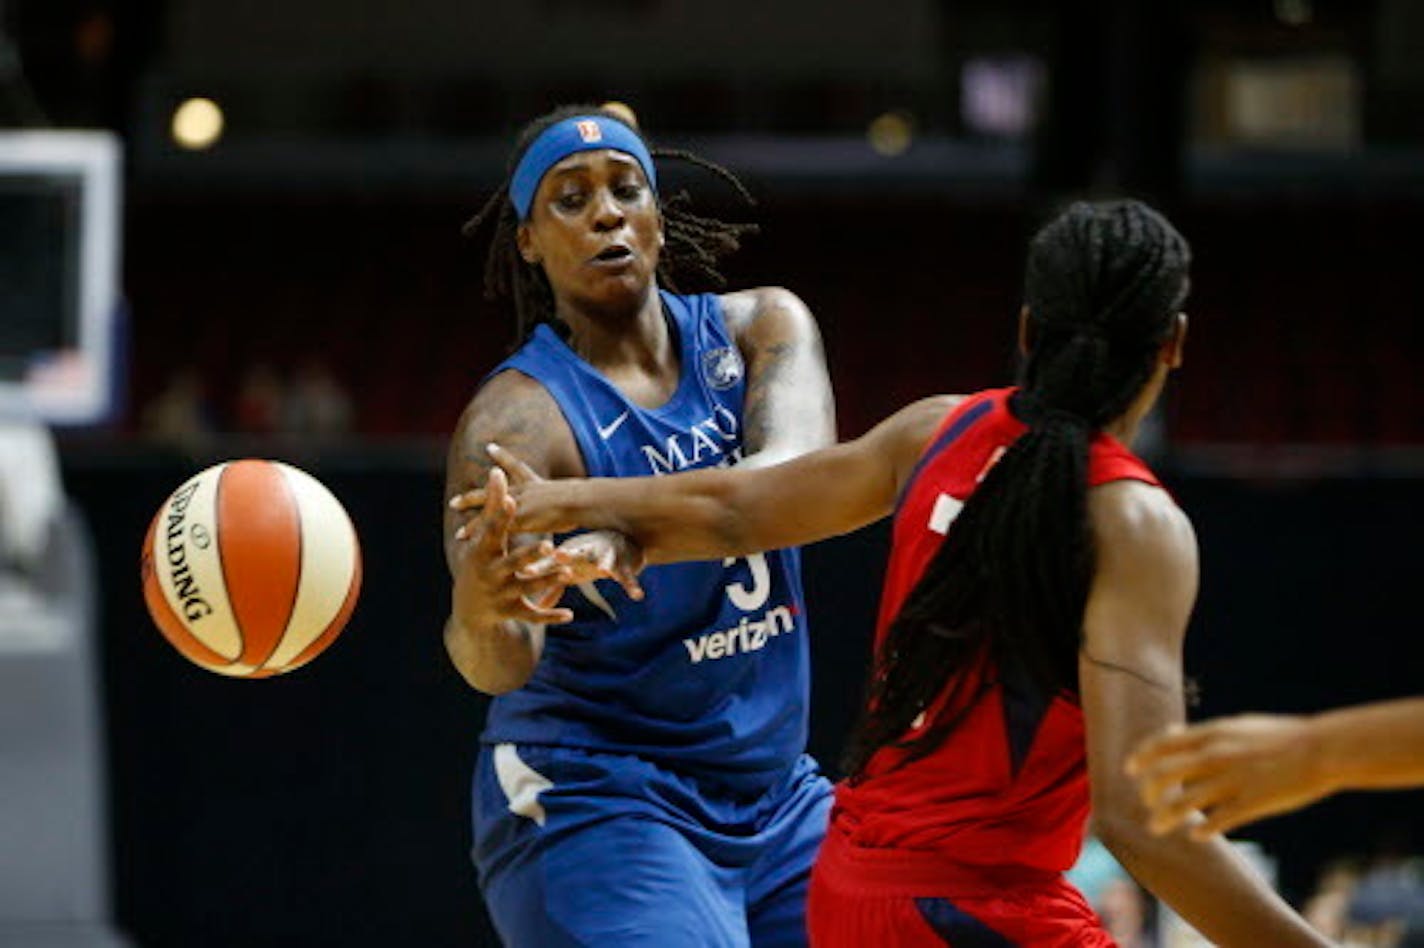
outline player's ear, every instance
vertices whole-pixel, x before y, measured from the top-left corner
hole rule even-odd
[[[541,262],[541,256],[534,244],[533,236],[527,223],[521,223],[516,230],[516,244],[521,257],[527,264],[536,265]]]
[[[1170,369],[1178,369],[1183,365],[1185,340],[1187,335],[1188,325],[1188,319],[1187,314],[1183,312],[1175,316],[1171,332],[1163,347],[1163,360]]]
[[[1023,304],[1020,309],[1018,325],[1018,347],[1021,355],[1027,357],[1030,351],[1032,341],[1031,337],[1032,333],[1029,321],[1030,311],[1027,304]]]

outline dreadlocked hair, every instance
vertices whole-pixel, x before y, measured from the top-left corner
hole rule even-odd
[[[1082,617],[1095,566],[1095,551],[1086,509],[1090,441],[1104,425],[1123,415],[1152,375],[1160,347],[1169,337],[1188,288],[1189,245],[1162,215],[1136,200],[1073,204],[1037,232],[1029,247],[1025,283],[1030,345],[1012,410],[1029,428],[1012,444],[967,501],[945,539],[887,631],[872,670],[865,706],[842,763],[846,773],[859,780],[874,752],[887,745],[905,749],[904,763],[918,759],[938,748],[995,681],[1030,687],[1041,697],[1076,691]],[[924,733],[907,737],[915,718],[941,700],[943,710]],[[987,674],[963,674],[981,666]]]
[[[538,323],[548,323],[563,332],[563,324],[556,318],[554,295],[541,266],[527,263],[518,252],[516,235],[521,222],[508,193],[514,171],[529,146],[548,128],[568,118],[593,114],[616,120],[642,135],[626,107],[564,105],[532,121],[521,131],[507,166],[505,180],[461,230],[470,238],[492,223],[483,274],[484,294],[487,299],[511,299],[515,308],[517,341],[524,340]],[[712,289],[724,287],[726,282],[718,267],[722,259],[739,249],[743,238],[759,231],[756,224],[729,222],[692,212],[690,195],[683,189],[661,203],[665,242],[656,271],[658,283],[677,293],[681,278]],[[728,169],[682,149],[649,148],[653,158],[681,160],[705,170],[725,181],[750,206],[756,202],[742,182]]]

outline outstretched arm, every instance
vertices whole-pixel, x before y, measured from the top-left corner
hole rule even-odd
[[[649,562],[696,560],[739,555],[807,543],[848,532],[888,514],[911,470],[940,422],[956,401],[952,396],[927,399],[901,410],[860,438],[762,469],[713,469],[660,477],[545,481],[509,452],[493,446],[490,453],[509,474],[517,508],[515,523],[522,530],[558,532],[583,527],[614,529],[630,536],[644,549]],[[480,507],[486,502],[485,492],[476,490],[451,499],[456,510]]]
[[[1190,835],[1198,841],[1264,817],[1296,809],[1343,789],[1378,789],[1424,786],[1424,697],[1365,705],[1308,716],[1245,715],[1169,731],[1145,742],[1129,760],[1129,773],[1138,776],[1142,799],[1152,813],[1152,829],[1164,834],[1190,822]],[[1206,820],[1193,822],[1198,811]]]
[[[1201,846],[1179,837],[1159,837],[1148,830],[1148,814],[1123,766],[1128,754],[1144,736],[1183,720],[1181,649],[1197,586],[1197,546],[1188,520],[1161,489],[1137,482],[1121,481],[1092,489],[1089,503],[1097,550],[1096,572],[1085,613],[1080,669],[1080,694],[1086,720],[1089,772],[1097,834],[1129,872],[1216,945],[1226,948],[1317,946],[1329,944],[1286,905],[1220,836]]]

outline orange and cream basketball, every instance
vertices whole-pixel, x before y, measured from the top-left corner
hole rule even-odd
[[[188,480],[170,496],[155,516],[144,542],[142,560],[143,591],[150,614],[165,637],[185,657],[205,669],[235,677],[266,677],[295,669],[315,658],[333,642],[351,615],[360,590],[362,571],[358,537],[344,508],[323,484],[295,467],[276,461],[249,459],[216,464]]]

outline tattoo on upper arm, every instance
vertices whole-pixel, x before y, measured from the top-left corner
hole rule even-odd
[[[760,349],[758,356],[758,371],[755,377],[749,380],[744,406],[744,443],[750,452],[765,446],[772,429],[771,411],[768,405],[771,392],[781,385],[789,373],[795,354],[795,345],[790,342],[778,342]]]
[[[543,438],[549,428],[546,413],[526,398],[498,400],[481,418],[478,424],[473,423],[466,428],[459,451],[459,461],[472,466],[478,471],[478,482],[482,484],[495,465],[486,450],[487,441],[497,439],[500,444],[526,460],[532,460],[543,453]],[[541,450],[533,451],[527,449],[537,442]],[[476,427],[482,436],[477,439],[472,436]]]
[[[485,449],[488,441],[495,440],[538,468],[547,450],[548,413],[536,400],[526,397],[491,398],[473,418],[462,421],[453,441],[451,453],[447,461],[446,484],[447,495],[482,486],[496,465]],[[444,523],[447,564],[453,568],[458,547],[452,536],[458,525],[469,517],[445,508]]]

